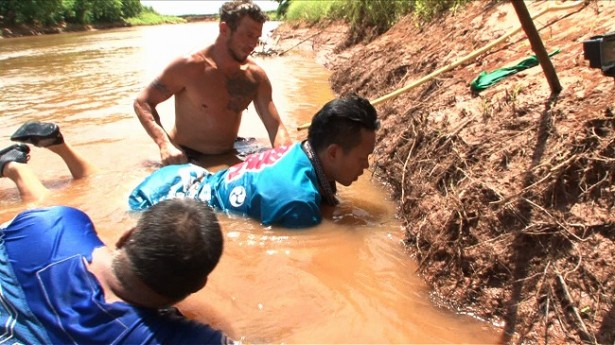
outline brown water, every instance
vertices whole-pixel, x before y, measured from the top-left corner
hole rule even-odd
[[[263,227],[256,222],[242,217],[219,214],[226,237],[225,251],[219,266],[210,277],[207,287],[180,305],[186,314],[221,328],[233,336],[249,342],[288,343],[495,343],[500,333],[488,324],[435,307],[431,302],[428,289],[416,274],[417,264],[405,253],[401,241],[404,233],[395,217],[395,206],[382,188],[366,173],[353,187],[340,189],[341,205],[331,219],[314,228],[300,231]],[[64,204],[82,208],[92,217],[103,240],[111,245],[123,231],[134,224],[137,215],[127,212],[127,197],[131,189],[154,168],[159,158],[158,151],[133,114],[132,102],[137,92],[145,85],[175,56],[199,48],[214,40],[218,25],[211,23],[195,23],[0,40],[0,148],[10,145],[9,137],[23,121],[34,119],[59,123],[66,138],[101,168],[101,174],[74,183],[60,158],[43,149],[33,148],[29,164],[49,188],[56,191],[44,204]],[[258,59],[272,80],[275,100],[282,117],[297,140],[305,134],[293,130],[297,125],[308,122],[314,112],[334,96],[328,86],[328,72],[308,56],[296,54]],[[9,220],[17,211],[43,204],[23,204],[10,180],[0,178],[0,223]],[[252,107],[244,116],[241,135],[265,137],[265,131]],[[172,102],[165,102],[160,109],[165,124],[171,124]]]

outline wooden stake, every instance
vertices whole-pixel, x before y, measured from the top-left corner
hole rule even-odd
[[[523,0],[510,0],[516,12],[522,27],[530,43],[532,49],[537,57],[552,91],[552,94],[558,94],[562,89],[562,87],[557,76],[555,69],[550,59],[532,19],[526,6]]]

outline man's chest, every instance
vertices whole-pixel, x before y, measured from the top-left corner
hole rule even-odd
[[[250,71],[239,71],[228,75],[218,70],[206,70],[200,77],[191,79],[193,80],[185,88],[186,95],[194,104],[198,104],[204,110],[226,110],[234,112],[242,112],[256,98],[259,84],[258,80]]]

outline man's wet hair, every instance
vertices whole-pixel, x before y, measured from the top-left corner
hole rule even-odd
[[[222,22],[226,22],[231,30],[235,30],[238,26],[240,19],[246,15],[258,23],[265,23],[268,19],[267,15],[261,10],[259,6],[255,4],[250,0],[235,0],[224,3],[219,10],[220,20]]]
[[[376,110],[368,100],[355,94],[350,94],[328,102],[314,115],[308,131],[308,140],[313,149],[317,152],[332,144],[336,144],[341,146],[344,152],[348,152],[359,144],[361,140],[360,129],[365,129],[371,131],[376,131],[380,125]]]
[[[175,301],[179,301],[202,288],[208,275],[218,263],[223,251],[223,235],[215,213],[210,206],[203,202],[187,198],[163,200],[144,212],[139,220],[135,229],[123,247],[134,272],[147,286],[157,293]]]

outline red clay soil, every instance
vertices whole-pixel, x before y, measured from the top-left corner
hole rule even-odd
[[[405,229],[407,249],[419,263],[421,276],[434,288],[437,303],[503,325],[505,343],[615,343],[615,215],[615,80],[590,67],[583,55],[583,40],[615,30],[615,1],[590,1],[574,9],[548,12],[534,20],[547,51],[562,50],[551,58],[563,91],[553,96],[540,65],[518,73],[475,95],[468,85],[479,73],[513,65],[534,53],[522,30],[495,48],[390,100],[376,105],[383,124],[374,155],[375,172],[397,200]],[[410,15],[373,41],[347,47],[348,28],[341,24],[307,27],[283,25],[278,31],[280,52],[292,47],[315,50],[317,60],[333,71],[331,86],[339,94],[353,92],[374,100],[458,60],[521,25],[511,3],[477,1],[424,25],[418,25]],[[527,2],[531,15],[559,1]]]

